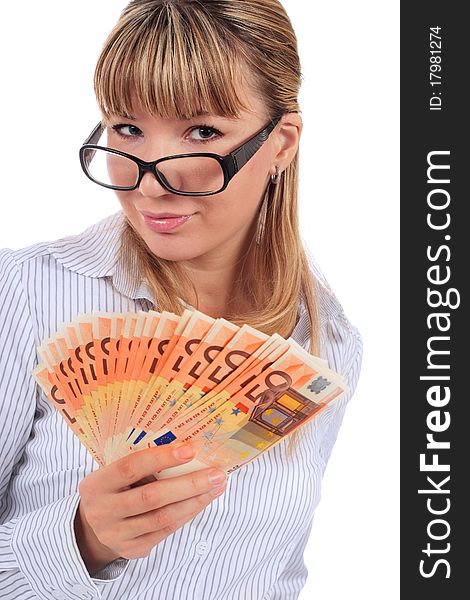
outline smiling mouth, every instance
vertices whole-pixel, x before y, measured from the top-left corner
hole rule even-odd
[[[159,233],[165,233],[180,227],[190,220],[195,214],[184,215],[171,213],[160,213],[156,214],[148,213],[142,213],[146,226],[153,231]]]
[[[147,212],[142,212],[141,214],[145,217],[143,218],[148,218],[154,220],[163,220],[175,218],[182,218],[192,216],[193,213],[188,215],[171,213],[156,213],[158,214]]]

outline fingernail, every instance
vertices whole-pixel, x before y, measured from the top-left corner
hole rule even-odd
[[[215,487],[211,489],[210,494],[214,497],[220,496],[220,495],[225,491],[226,487],[225,481],[222,485]]]
[[[195,452],[192,446],[188,445],[185,444],[175,448],[174,451],[174,455],[177,459],[184,460],[192,458],[194,456]]]
[[[226,474],[223,472],[218,470],[214,470],[209,472],[208,476],[209,480],[212,485],[217,485],[222,483],[225,482],[226,478]]]

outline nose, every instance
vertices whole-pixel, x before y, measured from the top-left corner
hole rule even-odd
[[[167,194],[169,193],[160,183],[152,172],[146,172],[142,178],[140,183],[139,188],[140,193],[144,196],[151,197],[155,197]]]

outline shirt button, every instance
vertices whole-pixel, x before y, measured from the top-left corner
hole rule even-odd
[[[210,543],[206,541],[202,541],[197,544],[195,548],[197,554],[201,556],[206,554],[210,549]]]

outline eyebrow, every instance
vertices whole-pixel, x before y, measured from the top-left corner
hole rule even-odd
[[[192,118],[203,116],[217,117],[225,120],[233,122],[235,121],[239,121],[239,117],[232,117],[220,114],[214,114],[203,110],[200,110],[194,114]]]
[[[189,118],[184,120],[188,121],[195,118],[206,116],[214,117],[215,116],[224,119],[228,121],[238,121],[238,119],[233,117],[228,117],[221,115],[213,115],[213,114],[201,109],[195,113]],[[117,116],[125,119],[137,121],[138,119],[136,116],[124,113],[117,113],[116,117]]]
[[[135,116],[124,113],[117,113],[117,115],[115,115],[124,119],[135,120],[136,122],[137,118]]]

